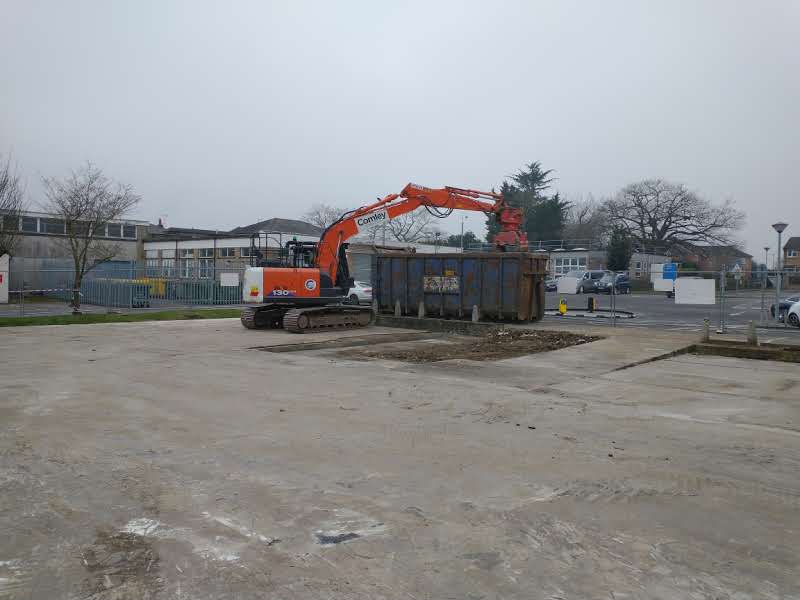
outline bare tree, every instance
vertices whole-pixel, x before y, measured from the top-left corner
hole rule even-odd
[[[432,223],[433,218],[428,211],[421,207],[413,211],[397,217],[389,221],[387,225],[388,231],[394,240],[402,242],[416,242],[430,238],[434,234],[435,229]]]
[[[569,201],[569,207],[566,214],[564,229],[564,237],[574,240],[600,240],[607,237],[606,213],[603,204],[590,195],[588,197]]]
[[[682,184],[675,184],[659,179],[653,179],[634,183],[625,187],[612,199],[606,202],[604,207],[610,225],[621,226],[636,240],[644,243],[669,247],[684,242],[707,244],[731,244],[734,232],[743,226],[745,215],[729,201],[717,206],[688,189]]]
[[[0,256],[6,254],[13,255],[19,238],[20,231],[19,222],[21,214],[25,207],[24,192],[18,176],[11,166],[10,158],[7,158],[5,163],[0,165]]]
[[[43,178],[46,200],[44,210],[65,222],[65,233],[63,242],[70,252],[74,261],[73,310],[76,314],[80,312],[80,288],[85,274],[97,265],[112,259],[119,253],[119,245],[104,239],[106,224],[123,217],[139,202],[140,197],[134,193],[131,186],[115,182],[106,177],[101,170],[89,163],[85,166],[63,179]]]
[[[307,211],[303,215],[304,219],[317,227],[324,229],[339,219],[346,211],[342,209],[323,203],[316,203]]]

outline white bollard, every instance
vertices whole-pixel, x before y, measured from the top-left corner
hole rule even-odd
[[[472,322],[479,322],[480,318],[480,313],[477,305],[473,305],[472,312]]]
[[[426,314],[424,301],[420,301],[419,303],[418,310],[418,318],[422,319],[426,317]]]
[[[395,308],[394,317],[398,317],[402,316],[401,305],[401,304],[399,300],[397,300],[395,304]]]

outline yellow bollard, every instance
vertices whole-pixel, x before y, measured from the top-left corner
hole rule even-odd
[[[566,300],[562,297],[560,300],[559,307],[558,309],[560,314],[563,315],[567,313],[567,305]]]

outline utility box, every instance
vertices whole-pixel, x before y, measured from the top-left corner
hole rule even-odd
[[[9,300],[10,270],[10,258],[8,254],[0,255],[0,304],[7,304]]]
[[[373,284],[373,291],[380,312],[394,312],[398,302],[402,315],[418,315],[420,303],[424,303],[425,314],[431,317],[466,318],[472,316],[473,306],[477,306],[480,318],[485,320],[538,321],[544,316],[545,303],[546,255],[518,252],[496,253],[443,253],[431,254],[409,253],[376,254],[376,280]]]

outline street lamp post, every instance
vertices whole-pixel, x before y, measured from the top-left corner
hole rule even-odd
[[[764,265],[762,286],[761,301],[761,313],[760,317],[762,324],[768,319],[765,310],[765,298],[768,281],[768,256],[769,246],[764,246],[765,254],[765,261]]]
[[[461,251],[463,254],[464,250],[464,223],[467,218],[467,216],[466,215],[462,215],[461,224],[461,232],[460,239]]]
[[[777,260],[776,281],[776,293],[775,316],[776,323],[780,321],[780,300],[781,278],[781,266],[782,268],[781,259],[781,240],[783,231],[788,227],[788,224],[784,222],[778,222],[772,225],[773,229],[778,233]]]

